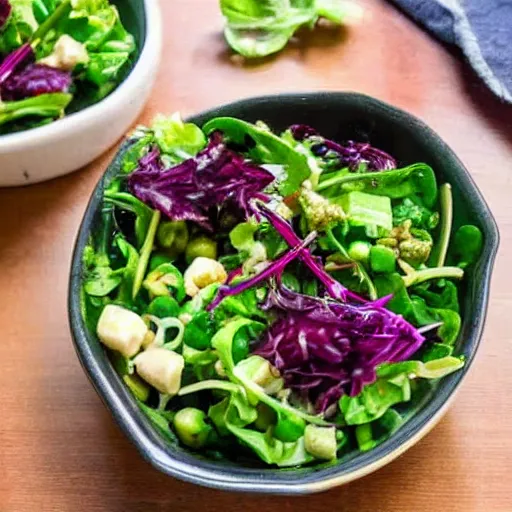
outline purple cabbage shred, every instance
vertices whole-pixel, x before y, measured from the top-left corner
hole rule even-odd
[[[354,305],[333,300],[307,296],[289,290],[276,280],[268,293],[264,309],[277,312],[277,319],[263,335],[255,353],[267,359],[280,370],[288,386],[306,401],[313,403],[317,412],[324,412],[344,394],[355,396],[360,393],[364,385],[374,382],[376,378],[375,367],[386,362],[398,362],[410,358],[422,345],[425,339],[416,329],[399,315],[371,303]]]
[[[72,80],[71,73],[66,71],[39,64],[30,64],[24,69],[11,75],[2,86],[2,99],[10,101],[19,100],[44,94],[55,93],[68,92],[72,84]]]
[[[309,250],[304,249],[298,254],[301,260],[324,285],[328,294],[333,298],[342,301],[351,300],[359,302],[366,302],[363,298],[345,287],[326,272],[323,268],[322,264],[316,260]],[[268,220],[287,243],[289,246],[294,247],[300,244],[301,240],[295,233],[291,225],[285,220],[265,205],[263,204],[258,204],[257,211]]]
[[[34,60],[34,53],[32,48],[29,43],[26,43],[9,54],[5,58],[0,65],[0,86],[3,96],[3,87],[5,82],[22,66]]]
[[[223,299],[229,296],[237,295],[269,279],[282,273],[285,267],[299,255],[303,249],[307,247],[317,236],[317,232],[311,232],[304,241],[300,241],[300,243],[272,262],[258,274],[248,279],[231,286],[225,285],[220,287],[214,300],[207,306],[207,310],[211,311],[217,307]]]
[[[374,147],[367,143],[348,141],[345,146],[331,140],[323,138],[316,130],[306,125],[297,124],[290,127],[291,133],[295,140],[315,142],[311,149],[318,157],[335,156],[339,159],[340,166],[347,167],[352,171],[356,171],[361,164],[366,164],[369,171],[382,171],[395,169],[397,165],[396,160],[387,153]]]
[[[128,177],[128,184],[131,192],[139,199],[153,208],[157,209],[172,220],[184,220],[193,221],[201,225],[206,229],[212,229],[208,215],[210,208],[232,202],[249,216],[251,212],[249,201],[254,198],[266,199],[262,192],[274,179],[273,175],[261,167],[245,161],[244,157],[227,148],[220,133],[216,132],[210,138],[208,146],[194,157],[166,170],[157,148],[153,148],[139,163],[139,167]]]
[[[9,1],[10,0],[0,0],[0,28],[1,30],[7,21],[11,13],[12,9],[12,7]]]

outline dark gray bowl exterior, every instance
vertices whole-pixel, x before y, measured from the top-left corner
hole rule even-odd
[[[427,126],[407,113],[372,98],[354,93],[315,93],[255,98],[241,101],[205,112],[189,120],[201,125],[215,116],[234,116],[250,121],[263,120],[278,131],[293,123],[305,123],[313,126],[326,136],[340,140],[353,139],[370,141],[398,158],[400,165],[423,161],[431,165],[441,181],[449,181],[453,186],[455,205],[455,226],[470,221],[480,226],[484,233],[485,247],[479,262],[469,273],[464,290],[463,307],[463,323],[458,351],[466,356],[467,362],[462,370],[440,381],[433,395],[419,406],[416,414],[393,436],[370,452],[356,455],[339,463],[312,468],[292,469],[257,469],[208,460],[178,446],[169,445],[151,426],[113,369],[95,334],[87,331],[80,312],[80,289],[82,277],[81,255],[93,225],[95,214],[100,206],[104,186],[118,170],[123,147],[93,193],[80,228],[73,256],[69,292],[69,317],[76,350],[83,367],[100,396],[122,429],[146,460],[165,473],[183,480],[219,489],[280,494],[301,494],[320,491],[362,475],[411,444],[439,414],[462,381],[473,361],[481,338],[486,315],[492,269],[499,242],[497,225],[481,194],[466,169],[449,147]]]

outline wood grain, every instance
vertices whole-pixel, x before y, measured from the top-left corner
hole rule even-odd
[[[236,495],[199,488],[163,476],[149,466],[121,434],[84,375],[72,348],[67,322],[66,297],[71,248],[89,196],[114,149],[86,169],[67,177],[33,187],[0,190],[0,316],[1,334],[0,511],[5,512],[189,511],[253,511],[332,510],[367,512],[415,511],[444,512],[512,512],[512,409],[509,396],[512,383],[512,347],[509,322],[512,307],[511,276],[508,264],[512,254],[512,108],[502,105],[486,91],[468,67],[383,0],[366,0],[364,24],[336,34],[323,32],[292,46],[279,56],[247,67],[230,59],[220,34],[222,25],[217,0],[161,0],[165,25],[164,54],[154,93],[140,120],[147,123],[155,113],[179,110],[185,115],[242,97],[287,91],[332,90],[357,90],[393,103],[426,120],[454,149],[469,169],[491,206],[500,224],[502,244],[497,264],[486,331],[479,355],[451,411],[429,436],[391,465],[357,482],[320,495],[298,499]]]

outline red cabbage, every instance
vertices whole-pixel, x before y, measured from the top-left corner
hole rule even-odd
[[[7,0],[0,0],[0,30],[4,26],[8,19],[10,15],[12,8],[10,2]]]
[[[269,264],[266,268],[256,275],[235,285],[231,286],[225,285],[220,287],[214,300],[208,305],[207,310],[211,311],[217,307],[223,299],[229,296],[237,295],[265,281],[274,276],[278,275],[283,272],[284,268],[300,254],[300,252],[316,238],[317,233],[312,231],[304,241],[300,241],[298,245],[294,247],[280,257]]]
[[[207,229],[212,229],[207,214],[212,206],[220,206],[231,200],[249,216],[250,211],[249,200],[253,198],[265,198],[260,192],[274,180],[274,176],[263,168],[244,160],[244,157],[227,148],[221,134],[217,132],[211,135],[208,146],[194,157],[168,169],[164,165],[156,148],[140,161],[138,167],[128,178],[129,188],[136,197],[173,220],[190,220],[198,223]]]
[[[349,299],[360,302],[366,302],[360,296],[349,290],[327,273],[322,266],[306,248],[300,252],[299,257],[305,265],[307,265],[316,277],[322,282],[325,287],[327,292],[332,298],[344,301]],[[263,204],[258,204],[257,211],[267,219],[288,244],[293,247],[298,245],[301,241],[299,237],[295,234],[291,225],[281,217]]]
[[[71,73],[66,71],[39,64],[31,64],[22,70],[14,73],[9,77],[5,81],[2,85],[1,90],[3,100],[18,100],[50,93],[68,92],[72,83]]]
[[[34,59],[34,53],[32,48],[28,42],[11,53],[4,59],[0,65],[0,86],[3,86],[4,83],[21,65],[31,61]]]
[[[375,367],[386,362],[399,362],[407,359],[421,347],[425,338],[410,324],[399,315],[370,303],[357,305],[299,294],[286,288],[277,280],[270,289],[263,309],[275,311],[279,317],[263,335],[255,353],[267,359],[279,369],[289,387],[294,390],[305,399],[314,403],[317,410],[323,412],[343,394],[354,396],[360,393],[364,385],[374,382],[376,378]]]
[[[344,146],[331,140],[323,138],[315,129],[305,125],[291,125],[290,131],[295,140],[300,141],[308,140],[315,143],[311,148],[314,154],[319,157],[334,156],[338,158],[340,166],[344,167],[347,166],[353,171],[357,170],[360,164],[366,164],[369,171],[376,171],[396,169],[396,160],[391,156],[385,152],[372,146],[368,143],[350,141]]]

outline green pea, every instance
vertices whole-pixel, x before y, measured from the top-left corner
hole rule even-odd
[[[148,307],[147,313],[151,315],[155,316],[159,318],[178,317],[181,309],[177,301],[173,297],[169,296],[159,296],[152,301]]]
[[[240,329],[235,335],[233,339],[232,349],[232,353],[233,359],[235,364],[247,358],[249,354],[249,343],[247,334],[245,329]]]
[[[185,254],[186,260],[189,265],[193,260],[198,257],[204,257],[212,259],[217,259],[217,243],[213,240],[205,236],[200,236],[195,238],[190,241],[186,248]]]
[[[351,243],[348,249],[348,254],[350,258],[356,261],[366,264],[368,263],[370,257],[370,253],[372,246],[369,242],[358,240],[360,241],[355,241]]]
[[[191,407],[187,407],[177,412],[173,422],[176,433],[181,442],[187,446],[197,449],[205,445],[207,441],[212,428],[205,420],[207,415],[201,410]]]
[[[186,222],[182,221],[164,221],[159,224],[156,236],[159,245],[166,250],[166,251],[171,257],[175,257],[184,252],[189,241],[189,234]]]
[[[303,436],[306,425],[303,419],[294,415],[289,414],[280,416],[274,430],[274,436],[281,441],[286,442],[294,442]]]
[[[396,259],[394,251],[388,247],[379,245],[371,247],[370,254],[370,262],[371,268],[374,272],[381,273],[391,273],[395,271]]]

